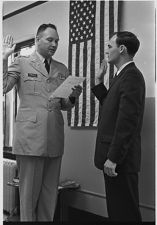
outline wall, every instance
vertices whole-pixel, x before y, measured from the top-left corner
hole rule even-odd
[[[139,191],[140,189],[140,204],[144,221],[150,221],[154,220],[154,204],[155,181],[154,177],[155,139],[155,89],[154,85],[155,69],[154,19],[154,3],[149,1],[125,1],[123,5],[123,10],[122,17],[123,21],[121,30],[130,30],[136,33],[141,41],[141,47],[139,52],[136,57],[136,61],[138,66],[142,71],[144,75],[146,83],[146,106],[144,118],[144,123],[142,131],[142,166],[140,176]],[[104,182],[102,172],[96,169],[93,164],[94,149],[96,136],[96,129],[72,129],[67,126],[66,117],[66,113],[63,113],[65,121],[65,153],[63,158],[61,175],[61,179],[72,179],[81,184],[81,191],[71,193],[70,198],[69,195],[65,196],[66,200],[73,206],[107,217],[105,197]],[[34,36],[38,26],[42,23],[52,22],[57,25],[60,37],[59,46],[55,58],[61,61],[67,65],[68,59],[68,42],[69,26],[68,22],[69,10],[69,3],[65,1],[61,2],[50,1],[48,2],[5,20],[3,28],[4,35],[9,33],[13,35],[16,42],[28,39]]]

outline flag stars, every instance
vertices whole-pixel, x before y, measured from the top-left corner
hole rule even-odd
[[[73,42],[81,42],[87,39],[87,40],[91,38],[92,38],[92,33],[94,32],[93,28],[95,13],[94,8],[92,8],[92,6],[96,6],[95,2],[89,1],[76,1],[73,5],[73,7],[71,3],[71,9],[70,18],[71,16],[70,29],[72,41],[71,39],[69,39]]]

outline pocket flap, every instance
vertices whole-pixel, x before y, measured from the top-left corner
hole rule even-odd
[[[101,142],[109,142],[109,144],[112,140],[112,136],[106,135],[102,135],[101,138]]]
[[[17,113],[16,121],[30,121],[35,123],[36,121],[37,123],[37,113],[30,110],[19,110],[18,115]]]
[[[24,74],[23,79],[25,81],[41,81],[41,76],[39,74],[31,73],[26,73],[28,74]]]

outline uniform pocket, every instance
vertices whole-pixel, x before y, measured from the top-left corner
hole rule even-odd
[[[38,122],[37,113],[38,112],[35,112],[29,109],[19,109],[16,119],[16,123],[18,123],[22,125],[24,129],[25,128],[29,128],[30,129],[40,125],[41,124],[39,120]]]
[[[22,122],[29,121],[35,123],[37,122],[37,113],[29,110],[19,110],[18,115],[17,113],[16,121]]]
[[[22,87],[24,91],[24,93],[31,94],[39,94],[41,93],[42,83],[41,75],[40,74],[26,73],[28,74],[24,74],[23,79],[23,87]]]

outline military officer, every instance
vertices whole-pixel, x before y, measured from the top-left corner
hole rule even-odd
[[[76,99],[80,95],[82,90],[80,86],[75,87],[69,98],[50,98],[50,96],[53,92],[68,76],[68,71],[65,65],[53,59],[52,57],[57,50],[59,38],[56,26],[52,24],[43,24],[37,29],[36,40],[36,49],[34,53],[29,56],[21,56],[17,57],[13,64],[8,69],[8,58],[14,51],[15,47],[12,36],[9,35],[4,38],[3,67],[3,89],[5,94],[16,85],[20,101],[19,107],[14,128],[13,147],[13,153],[16,154],[19,172],[20,213],[20,217],[21,221],[53,221],[53,219],[56,203],[59,178],[61,165],[61,161],[64,149],[64,122],[61,110],[67,110],[73,107]]]

